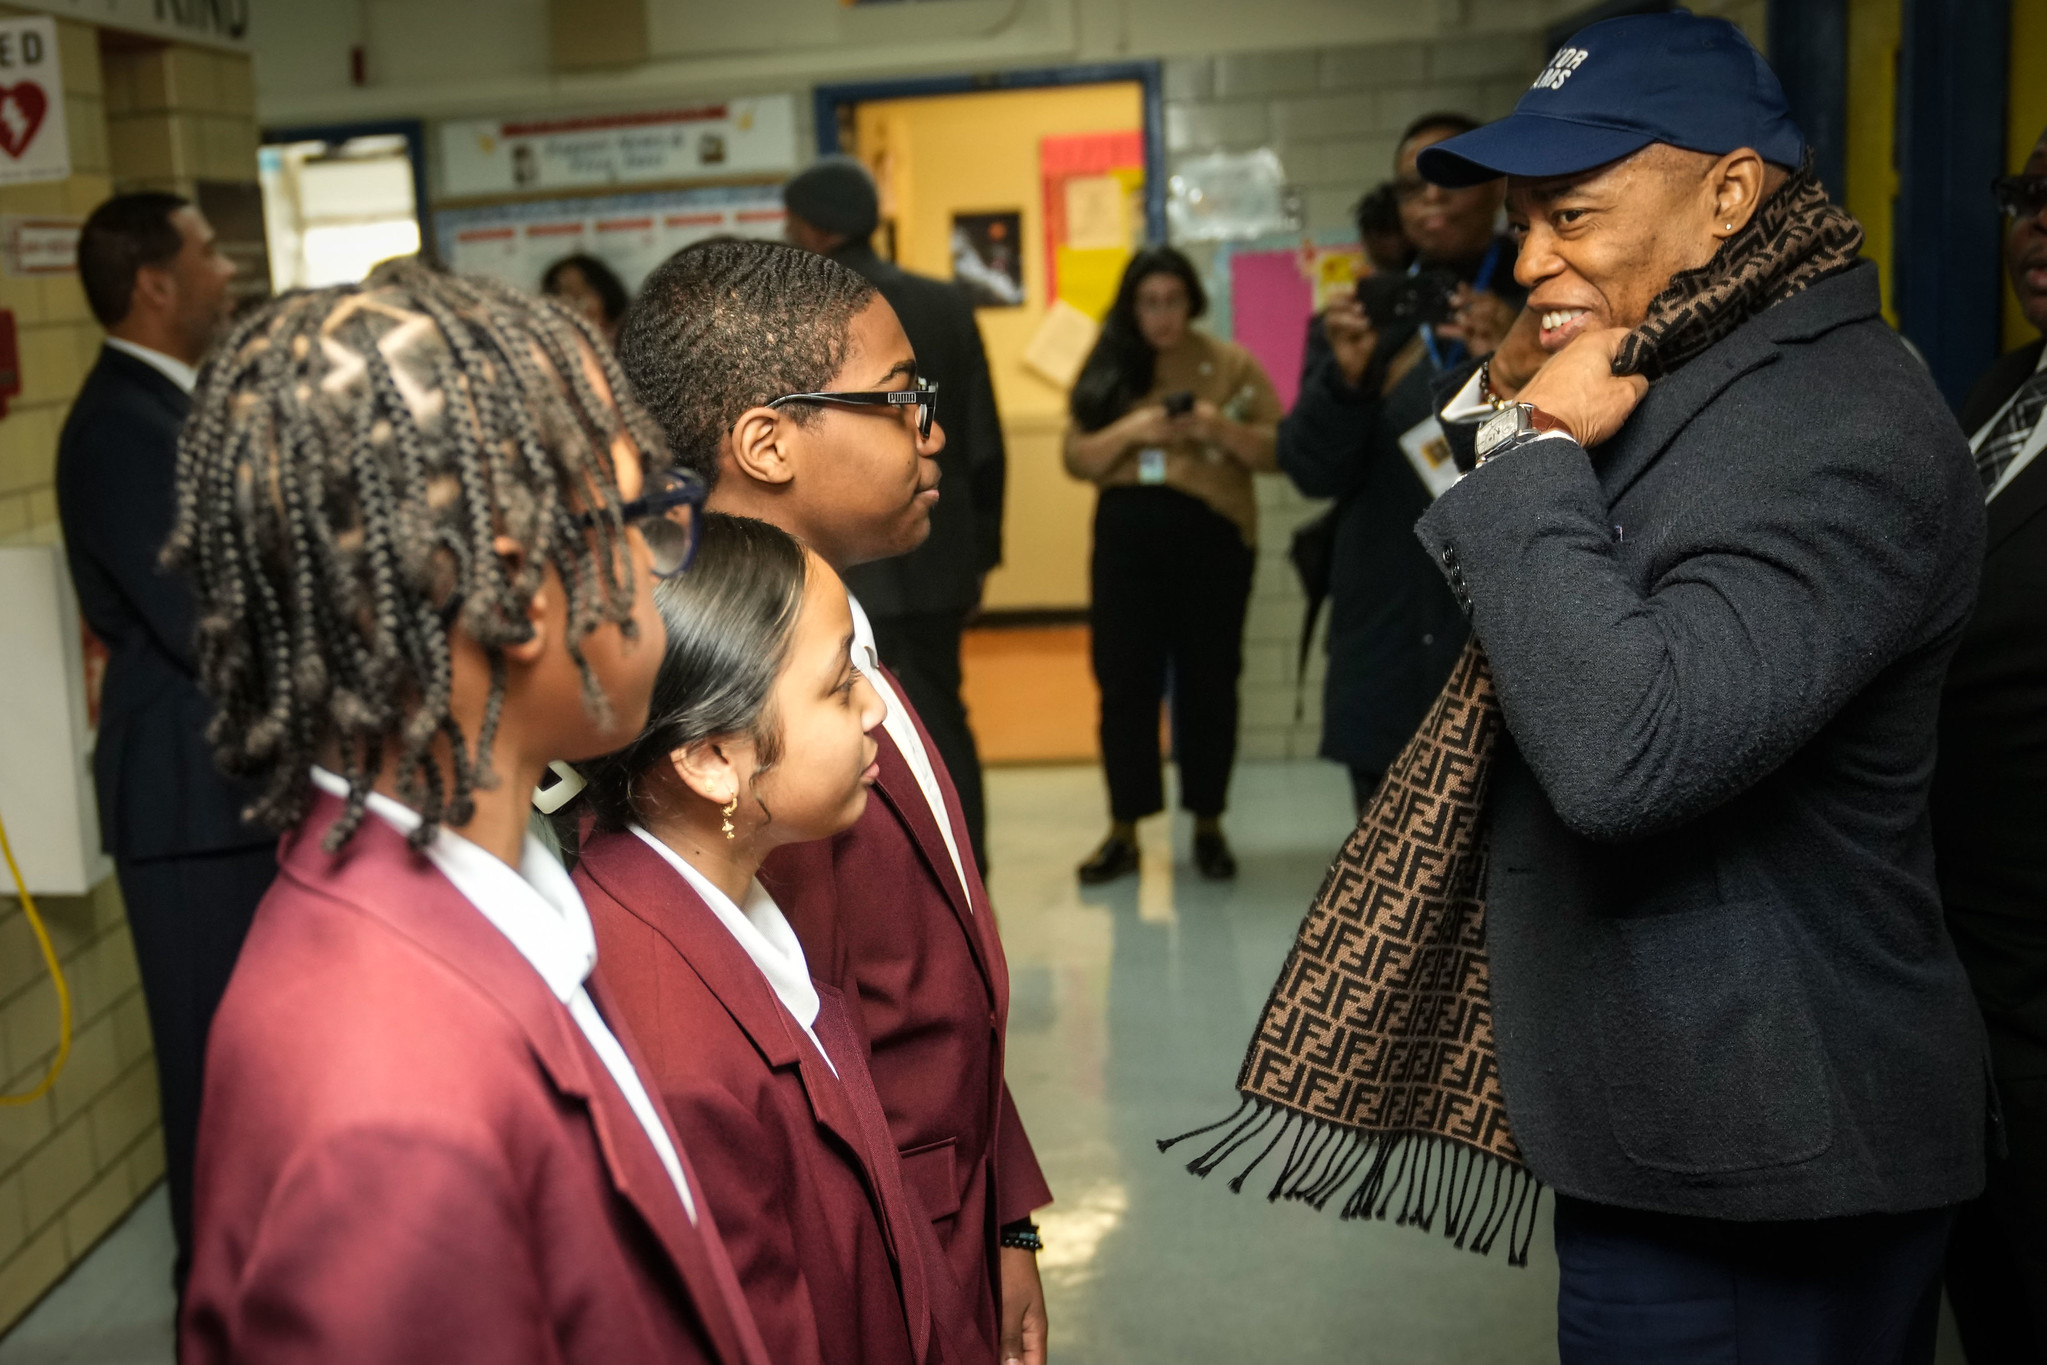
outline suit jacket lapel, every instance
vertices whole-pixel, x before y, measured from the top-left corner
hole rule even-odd
[[[879,772],[874,788],[902,822],[965,932],[976,963],[984,978],[990,978],[985,952],[976,927],[974,911],[965,903],[965,892],[953,867],[929,804],[912,770],[891,737],[884,731],[877,735]]]
[[[1986,553],[1990,552],[2047,509],[2047,450],[2035,456],[1987,506]]]
[[[355,906],[429,952],[492,998],[520,1028],[551,1085],[584,1104],[613,1185],[656,1235],[688,1292],[693,1305],[726,1365],[766,1365],[766,1353],[684,1153],[684,1169],[697,1203],[697,1222],[692,1225],[665,1167],[623,1095],[564,1006],[526,959],[424,856],[413,852],[397,832],[372,814],[338,855],[325,853],[320,838],[343,807],[338,799],[321,794],[302,826],[284,840],[283,861],[287,874]],[[628,1030],[593,989],[593,999],[643,1079],[648,1073]],[[670,1127],[679,1155],[685,1151]]]

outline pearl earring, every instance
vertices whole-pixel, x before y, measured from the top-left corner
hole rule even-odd
[[[1726,231],[1731,231],[1734,229],[1734,225],[1731,221],[1723,225]]]

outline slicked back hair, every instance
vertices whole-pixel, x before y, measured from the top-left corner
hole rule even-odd
[[[677,462],[715,484],[721,442],[743,412],[786,394],[823,390],[849,358],[851,321],[878,295],[866,278],[827,257],[793,246],[754,239],[700,242],[672,256],[648,277],[627,313],[616,343],[619,359],[649,413],[662,428]],[[807,404],[784,409],[800,425],[817,419],[817,409]]]
[[[620,751],[578,766],[588,785],[582,795],[601,828],[617,830],[634,821],[649,823],[652,812],[644,787],[648,773],[677,750],[708,739],[739,735],[753,742],[761,773],[780,758],[779,726],[769,703],[788,654],[807,581],[807,560],[798,540],[765,521],[707,512],[691,570],[659,582],[654,595],[666,628],[666,646],[653,691],[648,724],[639,737]],[[571,826],[579,822],[580,803],[572,803],[561,812]]]
[[[335,850],[355,831],[377,773],[394,763],[400,796],[423,817],[412,843],[423,847],[440,823],[467,824],[487,775],[505,687],[504,647],[532,638],[526,611],[551,564],[567,590],[567,646],[582,672],[586,707],[608,719],[604,695],[581,651],[581,638],[606,621],[633,632],[634,582],[608,448],[624,432],[652,464],[665,460],[658,432],[634,404],[621,372],[586,324],[555,304],[407,261],[382,266],[363,284],[289,294],[246,315],[205,364],[178,453],[176,518],[164,560],[189,572],[198,595],[201,680],[220,707],[208,733],[223,769],[261,785],[248,816],[282,829],[304,817],[314,762],[336,766],[351,786],[344,813],[325,837]],[[451,633],[457,624],[488,652],[492,677],[486,713],[472,738],[451,715]],[[450,790],[433,750],[443,737],[453,758]],[[493,547],[502,534],[526,551],[513,565]],[[591,385],[585,364],[600,365],[614,401]],[[578,522],[583,511],[597,512],[594,530]]]

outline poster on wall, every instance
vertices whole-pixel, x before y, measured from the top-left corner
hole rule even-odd
[[[491,276],[519,289],[536,291],[548,266],[567,256],[586,252],[602,260],[616,272],[629,291],[637,291],[647,274],[674,252],[715,235],[780,239],[786,219],[777,185],[702,188],[467,208],[438,208],[433,219],[440,256],[455,271]]]
[[[1021,307],[1025,300],[1021,253],[1021,211],[1013,210],[1001,212],[954,213],[951,242],[955,280],[965,288],[977,307]]]
[[[0,20],[0,186],[66,179],[72,171],[55,21],[45,17]]]
[[[1143,233],[1144,151],[1142,132],[1131,130],[1047,137],[1040,142],[1048,298],[1062,300],[1093,319],[1105,316],[1115,297],[1122,271]]]
[[[739,99],[680,109],[545,120],[453,120],[440,126],[445,193],[452,198],[788,173],[795,169],[797,151],[794,97],[784,94]]]

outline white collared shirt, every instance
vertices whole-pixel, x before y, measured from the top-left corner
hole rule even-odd
[[[644,827],[635,822],[627,828],[665,859],[692,887],[761,972],[780,1001],[836,1075],[836,1068],[813,1030],[821,1004],[801,945],[781,910],[757,879],[751,883],[744,907],[737,904],[704,875]]]
[[[2026,442],[2011,462],[2002,472],[1997,482],[1987,491],[1986,501],[1993,499],[2008,486],[2015,476],[2038,456],[2047,445],[2047,413],[2043,413]],[[2005,415],[2018,396],[2015,388],[2013,395],[2004,402],[1983,426],[1970,435],[1970,447],[1972,454],[1977,451],[1987,435]],[[2047,349],[2044,348],[2035,373],[2047,368]]]
[[[854,629],[853,661],[885,702],[884,728],[903,755],[929,805],[947,849],[966,902],[972,909],[972,898],[953,830],[933,765],[908,711],[881,669],[871,622],[858,601],[849,590],[847,596]]]
[[[189,396],[196,387],[197,373],[194,367],[164,353],[126,340],[109,336],[104,339],[105,345],[148,364],[163,374]]]
[[[426,845],[425,855],[449,881],[521,954],[565,1006],[620,1089],[660,1157],[693,1224],[697,1219],[696,1207],[676,1151],[645,1086],[622,1047],[597,1010],[584,984],[597,959],[595,937],[587,909],[569,874],[533,835],[527,835],[518,869],[443,826]],[[409,835],[421,823],[417,813],[381,793],[371,792],[366,808],[400,833]],[[349,785],[333,772],[314,765],[310,778],[322,791],[345,799]]]

